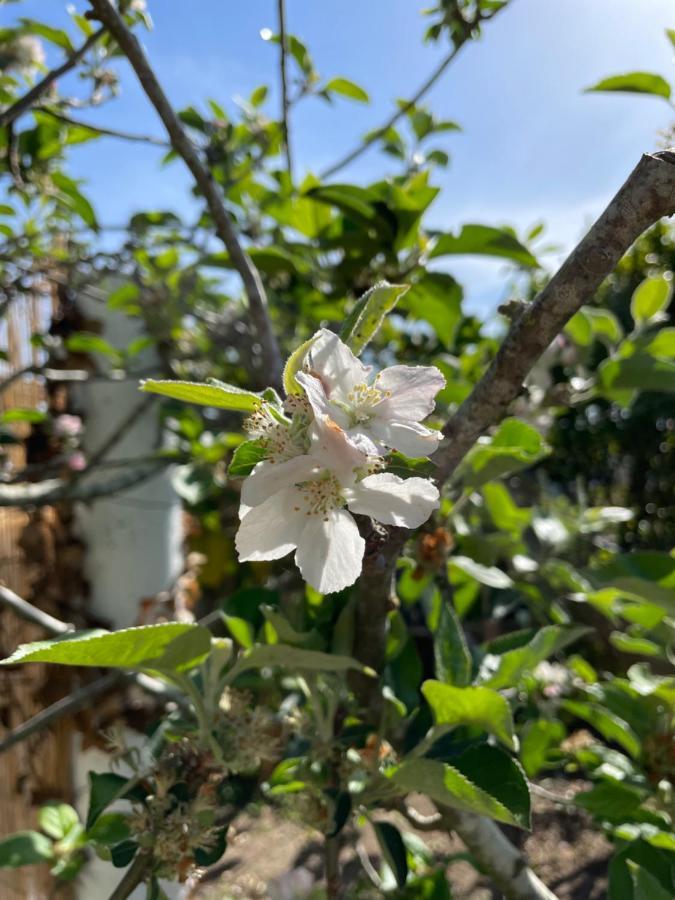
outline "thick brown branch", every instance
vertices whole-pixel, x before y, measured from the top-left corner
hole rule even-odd
[[[589,300],[639,235],[661,218],[675,214],[675,151],[666,151],[644,156],[592,228],[539,295],[514,322],[489,369],[444,428],[444,440],[435,457],[438,467],[436,478],[440,485],[444,483],[484,431],[500,421],[521,390],[526,375],[570,318]]]
[[[89,0],[97,17],[112,34],[132,66],[147,96],[159,115],[168,133],[173,148],[189,168],[214,220],[216,232],[228,251],[233,265],[241,277],[248,300],[249,309],[256,336],[261,346],[266,382],[281,389],[282,358],[269,318],[265,292],[260,274],[240,242],[217,187],[184,129],[150,66],[140,43],[108,0]]]
[[[74,68],[105,32],[106,28],[102,27],[90,35],[80,48],[70,55],[62,65],[48,72],[43,79],[12,105],[0,113],[0,127],[5,127],[31,108],[48,90],[54,82]]]

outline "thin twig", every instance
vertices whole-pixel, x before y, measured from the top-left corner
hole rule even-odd
[[[282,130],[287,169],[291,182],[293,181],[293,174],[292,155],[290,142],[289,119],[290,106],[287,76],[287,53],[288,55],[286,28],[285,0],[278,0],[277,4],[278,10],[280,53],[280,73],[282,93]]]
[[[6,586],[0,585],[0,604],[10,608],[14,613],[22,619],[42,627],[50,634],[55,636],[74,631],[74,625],[62,621],[39,609],[18,595]]]
[[[488,17],[484,17],[477,13],[477,18],[470,21],[465,21],[462,32],[456,37],[452,48],[430,74],[413,95],[396,110],[381,127],[371,132],[351,151],[335,163],[328,167],[319,174],[321,179],[329,178],[361,156],[366,151],[413,108],[417,105],[420,101],[437,82],[471,37],[475,28],[482,18],[492,18],[493,14]]]
[[[80,121],[72,118],[52,108],[46,107],[39,107],[40,111],[65,124],[86,129],[101,135],[120,139],[128,142],[145,143],[164,148],[170,148],[171,144],[166,140],[152,136],[129,132]]]
[[[55,81],[74,68],[105,32],[106,28],[102,27],[89,36],[82,46],[73,52],[62,65],[49,71],[44,78],[13,104],[0,113],[0,128],[8,125],[33,106],[48,90]]]
[[[241,244],[219,191],[209,172],[178,118],[146,57],[140,43],[108,0],[89,0],[96,15],[111,33],[131,64],[147,96],[159,115],[167,131],[174,149],[189,168],[207,204],[214,222],[216,233],[228,251],[233,265],[241,277],[248,300],[249,309],[255,333],[260,345],[267,383],[281,390],[282,382],[282,358],[269,316],[265,291],[260,274],[249,255]]]
[[[157,397],[144,397],[139,403],[135,405],[123,419],[119,422],[108,436],[96,450],[90,455],[85,468],[71,480],[75,481],[90,473],[127,434],[136,423],[154,403]]]

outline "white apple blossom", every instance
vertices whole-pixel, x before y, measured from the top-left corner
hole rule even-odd
[[[415,477],[404,480],[390,473],[373,472],[382,462],[347,440],[342,428],[327,415],[319,414],[310,429],[309,451],[280,462],[259,462],[242,486],[240,514],[241,523],[235,540],[240,561],[258,561],[278,559],[295,550],[296,563],[306,581],[322,594],[338,591],[354,583],[361,571],[365,545],[351,512],[367,515],[383,524],[413,528],[421,525],[438,506],[439,492],[430,480]]]
[[[370,381],[371,368],[363,364],[337,335],[322,328],[316,334],[296,378],[304,390],[316,416],[327,416],[343,429],[351,441],[369,454],[382,454],[388,447],[411,457],[425,457],[434,452],[442,437],[441,433],[420,424],[434,409],[436,394],[445,386],[445,379],[436,367],[396,365],[382,370]]]

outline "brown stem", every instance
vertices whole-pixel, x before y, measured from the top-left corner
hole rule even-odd
[[[0,112],[0,127],[5,127],[31,108],[47,91],[56,80],[74,68],[105,32],[106,28],[102,27],[89,36],[82,46],[71,54],[62,65],[48,72],[43,79],[32,88],[22,97],[4,111]]]
[[[124,876],[110,896],[108,900],[126,900],[139,885],[145,880],[146,875],[148,875],[151,861],[149,854],[142,852],[138,852],[132,864],[126,871]]]
[[[287,170],[292,182],[293,179],[293,170],[289,126],[289,113],[290,107],[287,76],[287,60],[288,50],[287,46],[285,0],[278,0],[277,4],[278,10],[280,53],[280,73],[282,93],[282,129]]]
[[[139,41],[126,25],[121,16],[108,0],[89,0],[96,15],[113,36],[133,68],[144,91],[163,122],[174,150],[185,162],[206,202],[214,222],[216,233],[228,251],[233,265],[241,277],[248,300],[249,310],[257,339],[260,343],[266,381],[278,389],[282,388],[282,362],[280,350],[269,319],[265,290],[258,270],[240,242],[219,191],[209,172],[179,120],[147,59]]]

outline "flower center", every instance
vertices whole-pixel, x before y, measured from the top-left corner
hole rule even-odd
[[[347,403],[349,414],[354,424],[362,424],[368,422],[373,415],[372,408],[382,400],[384,395],[377,387],[370,386],[365,383],[361,383],[354,386],[352,390],[347,394]]]
[[[322,477],[301,483],[297,486],[302,497],[299,505],[294,507],[295,512],[304,511],[306,516],[321,516],[327,522],[327,514],[333,510],[343,507],[345,503],[340,484],[333,474],[327,473]]]
[[[266,451],[268,460],[275,463],[286,461],[306,451],[306,433],[307,423],[304,415],[294,413],[292,420],[272,413],[269,407],[265,405],[248,417],[244,423],[244,430],[253,438],[261,440]]]

